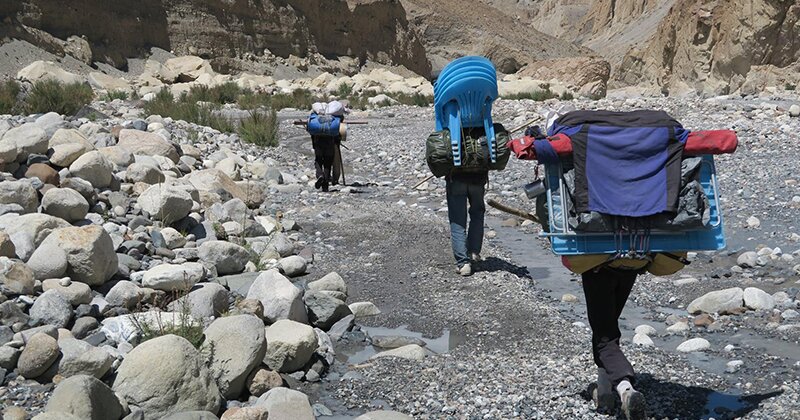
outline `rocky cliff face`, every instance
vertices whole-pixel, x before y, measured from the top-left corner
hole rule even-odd
[[[440,68],[449,61],[459,56],[473,54],[489,57],[502,73],[514,73],[526,65],[539,61],[559,58],[594,55],[592,51],[538,30],[518,13],[524,12],[525,7],[512,7],[504,2],[480,2],[457,0],[402,0],[412,23],[420,32],[429,58],[435,68]]]
[[[48,38],[48,34],[61,39],[74,35],[85,36],[92,48],[95,60],[106,61],[118,67],[124,67],[126,58],[140,56],[154,46],[184,54],[193,53],[207,58],[257,56],[269,53],[284,57],[291,55],[302,57],[316,53],[330,58],[345,55],[385,63],[403,65],[416,72],[426,75],[430,68],[422,44],[408,24],[402,4],[397,0],[362,0],[358,1],[330,0],[322,8],[316,0],[120,0],[111,2],[103,0],[74,0],[67,3],[54,0],[25,0],[21,2],[4,2],[0,7],[0,35],[22,38],[51,49],[58,48],[58,43]]]
[[[678,0],[658,27],[657,34],[646,44],[629,52],[625,57],[616,76],[617,81],[625,85],[654,82],[661,86],[663,91],[673,94],[694,91],[710,94],[722,94],[735,91],[748,84],[748,73],[757,68],[763,74],[766,66],[778,69],[790,67],[800,59],[800,3],[796,1],[754,0]],[[797,79],[797,73],[789,70],[785,77]]]

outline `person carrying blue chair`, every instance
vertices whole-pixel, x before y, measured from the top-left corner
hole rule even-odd
[[[436,131],[427,140],[426,159],[434,175],[445,177],[452,250],[456,261],[456,271],[464,277],[473,274],[473,264],[481,260],[485,209],[484,199],[489,170],[503,170],[508,159],[508,150],[505,146],[509,135],[502,126],[492,122],[492,105],[498,96],[497,78],[494,66],[488,59],[481,57],[463,57],[448,64],[442,71],[434,84],[434,102]]]

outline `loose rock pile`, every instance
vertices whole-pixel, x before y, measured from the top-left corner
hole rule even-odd
[[[303,278],[313,265],[314,253],[307,244],[312,239],[268,200],[270,193],[307,181],[281,171],[274,161],[249,154],[235,136],[157,116],[138,120],[135,109],[109,109],[120,117],[95,122],[49,114],[0,120],[0,362],[0,396],[10,404],[19,405],[42,418],[119,419],[129,415],[139,418],[209,418],[244,419],[271,418],[314,419],[307,396],[287,387],[286,374],[294,381],[319,381],[334,362],[333,341],[326,331],[344,332],[353,327],[354,314],[366,316],[380,312],[368,301],[347,306],[347,287],[342,277],[333,272],[307,284]],[[53,393],[50,398],[28,399],[31,388]]]

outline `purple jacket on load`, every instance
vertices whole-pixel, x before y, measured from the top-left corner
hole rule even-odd
[[[594,211],[614,216],[633,217],[644,217],[666,212],[673,213],[677,210],[681,178],[681,159],[685,142],[690,132],[684,129],[679,122],[663,111],[642,110],[630,112],[592,111],[573,111],[559,118],[549,130],[548,135],[564,134],[571,137],[575,170],[575,207],[578,212]]]

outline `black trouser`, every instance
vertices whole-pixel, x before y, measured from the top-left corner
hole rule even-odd
[[[314,136],[312,138],[312,143],[315,154],[315,166],[317,179],[321,178],[328,183],[332,180],[332,169],[334,164],[336,141],[334,137]]]
[[[592,345],[594,361],[597,366],[606,370],[611,381],[615,386],[621,381],[626,379],[633,383],[634,375],[633,368],[620,349],[619,342],[621,335],[619,328],[618,321],[635,281],[637,273],[629,270],[616,270],[608,268],[601,268],[597,272],[591,271],[582,274],[582,281],[586,301],[588,318],[592,333]]]

